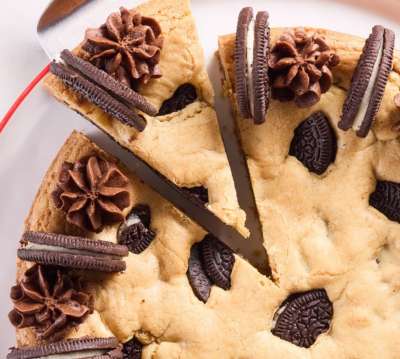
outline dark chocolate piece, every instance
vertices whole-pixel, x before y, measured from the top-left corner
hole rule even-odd
[[[315,343],[319,335],[329,330],[330,325],[333,315],[333,306],[324,288],[300,293],[290,295],[282,304],[276,313],[274,318],[275,322],[275,326],[272,330],[272,334],[301,347],[308,348]]]
[[[183,109],[190,104],[194,102],[198,98],[196,89],[193,85],[188,83],[189,84],[184,84],[178,87],[178,88],[175,92],[172,97],[166,100],[162,105],[159,111],[158,116],[162,116],[179,111]]]
[[[19,258],[25,260],[45,265],[55,265],[70,268],[110,272],[117,272],[125,270],[126,265],[121,257],[128,255],[128,247],[109,242],[59,234],[40,232],[25,232],[21,240],[22,248],[18,249],[17,254]]]
[[[71,69],[60,63],[52,62],[50,70],[53,74],[61,79],[65,84],[67,86],[81,95],[91,102],[99,107],[105,112],[109,114],[124,124],[135,128],[139,131],[143,131],[146,126],[146,120],[124,104],[111,96],[104,90],[86,79],[74,70]]]
[[[235,260],[235,258],[232,250],[222,242],[212,235],[208,234],[200,244],[200,251],[203,267],[209,279],[216,285],[223,289],[227,290],[231,288],[231,275]]]
[[[202,262],[200,256],[200,245],[201,244],[197,243],[191,247],[190,255],[188,265],[187,276],[190,284],[194,293],[198,299],[206,303],[209,297],[211,290],[211,282],[204,270]]]
[[[294,132],[294,136],[291,143],[289,154],[296,157],[310,171],[319,175],[323,174],[327,169],[335,160],[337,149],[337,142],[335,134],[327,118],[323,112],[318,112],[313,114],[299,125]]]
[[[376,185],[375,191],[370,195],[369,202],[371,206],[372,206],[382,213],[388,218],[393,221],[400,222],[400,184],[388,181],[378,181]]]
[[[113,96],[117,97],[127,105],[138,109],[149,115],[154,116],[157,114],[157,109],[151,104],[144,97],[127,86],[123,83],[118,81],[104,71],[100,70],[89,62],[75,55],[68,50],[63,50],[61,53],[61,59],[65,61],[65,63],[81,73],[83,75],[93,82],[107,91]]]
[[[7,355],[7,359],[31,359],[45,357],[52,355],[61,355],[67,359],[67,354],[76,353],[74,354],[82,353],[82,358],[87,358],[93,351],[97,352],[98,351],[102,353],[95,356],[90,356],[90,358],[114,358],[112,359],[122,358],[122,354],[117,339],[113,337],[107,338],[92,338],[87,337],[80,339],[69,339],[52,343],[39,345],[34,347],[11,348],[11,352]],[[113,355],[112,357],[107,354],[113,351]],[[121,355],[116,355],[118,350]]]

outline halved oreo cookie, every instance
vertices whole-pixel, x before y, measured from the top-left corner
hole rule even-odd
[[[232,250],[222,242],[212,235],[208,234],[203,240],[200,245],[201,260],[202,260],[204,270],[211,281],[216,285],[226,290],[231,289],[231,275],[235,260],[234,254]]]
[[[79,339],[72,339],[31,347],[11,348],[9,354],[7,355],[7,359],[39,359],[48,357],[62,359],[76,358],[95,359],[123,359],[122,351],[117,339],[113,337],[107,338],[92,338],[87,337]]]
[[[316,112],[309,117],[304,121],[295,129],[293,138],[290,147],[289,154],[297,158],[311,172],[321,175],[326,171],[330,164],[334,162],[335,160],[337,149],[337,142],[335,134],[326,115],[322,112]]]
[[[237,98],[237,102],[240,115],[245,118],[252,118],[256,124],[263,123],[269,105],[270,93],[270,89],[268,73],[268,67],[270,32],[268,22],[269,16],[267,12],[258,12],[254,21],[253,16],[253,8],[247,7],[241,10],[238,20],[235,44],[235,89]]]
[[[134,338],[123,344],[123,350],[122,348],[123,355],[123,359],[141,359],[143,346],[136,338]]]
[[[129,106],[136,108],[147,114],[154,116],[157,114],[157,109],[151,104],[144,97],[121,82],[118,81],[107,73],[69,51],[66,49],[61,52],[60,57],[67,65],[80,72],[84,76],[107,91],[112,95],[118,98]]]
[[[371,206],[372,206],[382,213],[388,218],[393,221],[400,222],[400,184],[398,183],[387,181],[378,181],[376,187],[375,191],[370,195],[369,202]]]
[[[132,253],[139,254],[145,250],[151,243],[155,237],[155,232],[150,229],[150,220],[151,222],[150,208],[146,205],[136,205],[126,219],[119,228],[118,233],[118,243],[126,245]]]
[[[21,259],[45,265],[51,265],[77,269],[108,272],[118,272],[126,269],[126,264],[121,258],[128,255],[128,247],[105,241],[93,240],[85,238],[52,233],[28,231],[24,233],[21,242],[22,247],[18,249],[17,255]]]
[[[147,125],[146,120],[132,109],[112,96],[106,91],[87,79],[75,70],[61,63],[52,62],[50,68],[51,73],[52,73],[63,81],[65,85],[69,87],[74,91],[81,95],[110,115],[125,125],[136,128],[139,131],[143,131]]]
[[[363,51],[353,75],[351,86],[343,108],[342,119],[337,125],[343,130],[353,129],[359,137],[366,137],[371,127],[373,121],[379,110],[386,86],[393,64],[395,33],[390,30],[378,25],[373,27],[372,33],[366,41]]]
[[[211,291],[211,287],[212,283],[205,272],[200,256],[200,245],[201,244],[197,243],[192,246],[189,259],[188,265],[187,276],[190,284],[195,295],[202,301],[206,303],[209,297]]]
[[[330,325],[333,315],[333,306],[324,288],[290,295],[282,304],[274,316],[275,325],[271,333],[300,347],[308,348],[315,342],[319,335],[329,330]]]

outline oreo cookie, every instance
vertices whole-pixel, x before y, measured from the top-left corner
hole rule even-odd
[[[150,220],[151,222],[150,208],[146,205],[136,205],[126,219],[119,228],[118,233],[118,243],[126,245],[131,252],[135,254],[139,254],[145,250],[151,243],[155,237],[155,232],[150,229]]]
[[[375,191],[371,194],[369,200],[369,204],[385,215],[389,219],[396,222],[400,223],[400,184],[398,183],[387,181],[378,181],[376,185]]]
[[[295,129],[293,138],[290,147],[289,154],[295,157],[311,172],[321,175],[326,171],[330,164],[335,161],[337,149],[337,140],[333,129],[330,124],[329,120],[323,112],[316,112],[305,120]]]
[[[381,104],[385,89],[393,64],[395,36],[393,31],[378,25],[373,27],[372,32],[366,42],[353,76],[350,89],[344,104],[341,121],[338,123],[338,127],[343,130],[353,129],[359,137],[366,137],[372,125],[374,119],[379,110]]]
[[[143,131],[147,125],[146,120],[132,109],[112,96],[106,91],[97,85],[88,80],[77,71],[61,63],[52,62],[50,68],[51,73],[61,79],[65,85],[69,87],[74,91],[82,96],[125,125],[133,127],[139,131]]]
[[[121,347],[115,337],[105,338],[92,338],[87,337],[79,339],[70,339],[52,343],[40,345],[33,347],[10,348],[10,351],[7,356],[7,359],[39,359],[49,357],[63,359],[75,358],[96,359],[122,359],[123,357]]]
[[[128,249],[125,245],[120,245],[105,241],[97,240],[93,240],[85,238],[52,233],[28,231],[24,233],[21,242],[22,247],[18,249],[17,255],[20,259],[46,265],[58,266],[70,268],[106,272],[119,272],[126,269],[126,264],[121,258],[128,255]]]
[[[280,338],[300,347],[308,348],[315,342],[319,335],[329,330],[331,321],[333,316],[333,306],[325,290],[326,289],[318,289],[300,293],[292,294],[284,301],[274,316],[275,325],[271,333]]]
[[[188,265],[187,276],[192,289],[197,298],[206,303],[209,297],[211,290],[212,284],[205,271],[200,257],[200,244],[198,243],[193,245],[191,249]]]
[[[234,60],[235,58],[235,88],[237,99],[237,103],[240,115],[244,118],[252,118],[256,124],[260,124],[264,122],[270,99],[270,87],[268,73],[268,65],[270,36],[269,23],[268,25],[269,16],[267,12],[258,12],[254,20],[253,10],[250,6],[242,9],[239,15],[236,34]]]
[[[107,73],[88,62],[70,52],[70,51],[66,49],[61,52],[60,57],[65,63],[96,84],[129,106],[140,110],[149,115],[154,116],[157,114],[157,109],[151,104],[144,97],[127,86],[123,83],[118,81]]]

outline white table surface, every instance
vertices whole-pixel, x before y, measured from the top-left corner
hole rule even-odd
[[[96,141],[114,153],[121,154],[116,146],[96,129],[70,110],[57,103],[38,86],[18,111],[0,138],[0,238],[1,242],[0,259],[0,357],[4,358],[8,347],[14,345],[14,328],[8,323],[7,314],[12,307],[9,298],[9,288],[14,283],[16,250],[23,227],[23,221],[27,214],[42,177],[58,149],[73,129],[83,130],[94,137]],[[400,27],[391,22],[360,10],[326,0],[193,0],[193,10],[197,20],[199,32],[209,64],[209,71],[214,74],[213,78],[218,82],[218,71],[212,57],[217,45],[217,35],[232,32],[235,27],[236,17],[241,7],[249,4],[258,9],[267,9],[271,13],[271,26],[306,25],[324,27],[367,37],[372,25],[379,23],[392,28],[400,35]],[[1,0],[2,8],[0,12],[0,118],[4,114],[18,94],[49,61],[37,42],[35,31],[38,18],[48,1],[44,0]],[[127,0],[127,6],[136,4],[137,0]]]

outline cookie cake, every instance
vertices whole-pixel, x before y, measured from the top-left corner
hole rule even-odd
[[[215,112],[212,88],[188,0],[151,0],[133,9],[116,9],[98,28],[88,29],[75,49],[64,49],[43,84],[54,97],[92,122],[130,152],[134,166],[128,167],[80,132],[71,133],[47,171],[28,216],[17,253],[17,279],[10,291],[12,306],[8,319],[16,328],[17,346],[10,348],[7,358],[42,358],[255,359],[280,357],[298,359],[397,359],[400,354],[400,172],[396,170],[400,151],[400,58],[394,49],[395,33],[379,25],[373,26],[368,40],[320,28],[273,28],[273,14],[246,7],[238,15],[236,29],[219,37],[216,56],[220,64],[224,95],[231,102],[232,116],[223,117]]]

